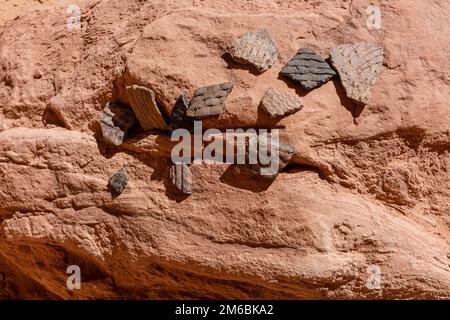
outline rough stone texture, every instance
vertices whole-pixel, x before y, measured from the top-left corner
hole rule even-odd
[[[114,103],[108,103],[101,113],[100,116],[100,124],[103,137],[105,141],[113,145],[117,146],[123,143],[130,129],[135,123],[135,117],[132,111],[126,108],[120,106]]]
[[[108,186],[110,190],[114,195],[118,195],[122,193],[125,187],[128,182],[128,173],[125,167],[120,169],[114,175],[113,174],[109,180],[108,185]]]
[[[281,172],[288,164],[291,160],[295,152],[295,148],[291,145],[290,144],[280,143],[278,147],[279,157],[279,172]]]
[[[298,97],[276,89],[274,88],[269,88],[264,95],[261,101],[261,107],[272,117],[278,117],[287,115],[292,114],[300,110],[303,106],[301,99]]]
[[[178,98],[172,110],[172,114],[169,127],[170,132],[178,128],[185,128],[189,130],[193,129],[193,119],[186,116],[187,110],[189,107],[189,103],[188,99],[185,94],[181,94]]]
[[[449,85],[450,35],[450,2],[417,0],[377,1],[382,11],[382,31],[366,29],[366,9],[373,1],[290,1],[143,1],[106,0],[92,2],[78,1],[83,11],[81,32],[64,32],[64,11],[71,2],[24,14],[0,28],[0,270],[5,274],[7,283],[1,298],[173,298],[318,298],[377,298],[450,298],[449,242],[450,238],[450,132]],[[128,102],[126,86],[139,83],[151,88],[168,115],[181,91],[191,96],[195,89],[209,83],[219,83],[228,78],[236,82],[223,115],[202,120],[204,128],[279,127],[283,140],[296,148],[289,166],[272,182],[264,184],[238,175],[229,180],[229,166],[194,164],[190,168],[195,178],[195,191],[189,198],[168,193],[171,143],[167,135],[150,132],[128,139],[119,148],[110,148],[96,137],[99,114],[109,100]],[[299,47],[313,47],[323,55],[341,43],[375,42],[385,47],[385,62],[371,99],[354,122],[353,104],[337,81],[331,81],[302,97],[305,109],[281,120],[267,119],[257,106],[269,86],[293,94],[297,91],[279,78],[279,71]],[[247,31],[268,28],[279,48],[279,58],[271,68],[257,77],[243,68],[229,68],[222,55],[227,44]],[[131,179],[121,196],[112,198],[106,184],[111,174],[126,163]],[[86,276],[80,290],[68,291],[65,286],[67,264],[79,264]],[[53,96],[61,102],[52,107],[70,128],[45,124],[42,118]],[[368,266],[380,266],[382,290],[367,289]],[[37,69],[43,77],[33,78]]]
[[[222,114],[225,108],[225,104],[224,103],[228,95],[233,88],[234,84],[233,82],[224,82],[224,83],[203,87],[196,90],[190,104],[186,114],[190,117],[194,118],[199,119],[210,116],[214,116]]]
[[[173,164],[170,170],[170,176],[172,184],[179,190],[183,193],[187,195],[192,195],[192,174],[189,167],[184,163],[177,163]]]
[[[146,130],[156,129],[167,130],[168,128],[167,124],[164,119],[159,109],[156,101],[154,92],[150,89],[145,87],[136,85],[132,85],[127,87],[128,96],[132,107],[143,129]]]
[[[324,59],[313,50],[309,48],[300,48],[297,53],[282,69],[281,73],[291,79],[299,82],[305,90],[311,90],[322,85],[327,82],[337,74]]]
[[[379,45],[368,43],[358,43],[352,44],[339,45],[331,50],[331,62],[338,72],[342,83],[348,97],[358,102],[365,104],[369,103],[372,97],[372,87],[376,84],[378,77],[382,70],[384,55],[383,47]]]
[[[261,73],[269,69],[275,62],[278,56],[278,49],[270,34],[265,30],[258,31],[245,33],[243,36],[236,39],[231,43],[227,49],[233,60],[243,64],[251,64]]]
[[[39,9],[45,4],[54,3],[57,1],[55,0],[0,0],[0,6],[2,9],[0,12],[0,26],[6,22],[10,20],[14,20],[14,19],[28,11]]]

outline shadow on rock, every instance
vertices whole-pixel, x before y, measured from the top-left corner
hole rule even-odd
[[[280,72],[277,78],[277,79],[282,81],[286,83],[288,86],[290,88],[295,90],[297,95],[301,97],[307,96],[306,95],[310,92],[303,89],[300,83],[296,82],[293,80],[285,76]]]
[[[343,87],[339,78],[335,78],[332,80],[336,89],[336,92],[339,97],[341,103],[351,114],[354,120],[354,123],[357,124],[359,118],[365,107],[365,105],[357,103],[351,99],[347,97],[345,90],[345,88]]]
[[[286,127],[278,123],[289,115],[274,117],[269,116],[267,113],[264,109],[261,104],[258,105],[257,114],[257,119],[256,123],[258,127],[270,128],[271,129],[275,128],[279,129],[283,129]]]
[[[229,53],[226,52],[221,55],[221,57],[227,64],[227,69],[237,69],[246,70],[251,74],[257,76],[259,76],[261,73],[255,69],[252,65],[248,64],[242,64],[237,62],[233,60]]]
[[[251,191],[257,193],[259,193],[267,190],[274,181],[274,178],[265,178],[261,176],[256,175],[250,172],[246,169],[245,165],[230,165],[225,171],[220,178],[221,182],[233,187],[237,188]]]

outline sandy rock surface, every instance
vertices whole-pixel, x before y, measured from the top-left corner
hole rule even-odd
[[[368,30],[366,23],[369,0],[303,1],[232,1],[224,0],[186,1],[80,0],[81,29],[67,29],[67,8],[73,1],[60,1],[24,11],[15,20],[15,9],[0,18],[0,247],[0,272],[4,275],[5,289],[0,292],[1,298],[348,298],[450,298],[450,68],[450,2],[443,0],[428,1],[416,0],[380,1],[383,28]],[[192,164],[193,195],[188,196],[172,191],[170,177],[170,154],[173,144],[164,132],[135,129],[125,143],[115,148],[105,143],[100,134],[100,112],[111,99],[129,105],[126,86],[141,85],[153,90],[163,111],[168,114],[182,92],[191,97],[197,88],[229,81],[235,82],[222,115],[203,120],[203,128],[279,128],[283,141],[296,147],[291,162],[274,181],[253,179],[227,165]],[[302,46],[310,48],[325,58],[340,43],[372,42],[384,46],[384,64],[370,101],[364,108],[350,101],[337,77],[311,92],[303,91],[300,85],[280,75],[280,71]],[[262,75],[234,61],[226,52],[227,45],[246,32],[267,29],[280,51],[276,63]],[[269,87],[302,97],[303,109],[283,119],[271,119],[258,105]],[[130,179],[119,197],[108,191],[108,179],[125,165]],[[82,270],[82,290],[66,289],[66,267],[77,264]],[[381,272],[380,288],[371,288],[366,284],[374,267]]]
[[[0,26],[7,22],[25,14],[30,11],[36,10],[40,10],[42,8],[46,5],[56,3],[58,0],[0,0]]]

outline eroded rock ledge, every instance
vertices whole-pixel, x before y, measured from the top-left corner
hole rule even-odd
[[[449,236],[450,188],[449,169],[450,75],[446,72],[450,49],[448,41],[450,4],[444,0],[431,3],[416,0],[380,1],[384,26],[381,31],[366,30],[365,13],[370,1],[306,2],[255,2],[203,1],[103,1],[82,1],[82,28],[78,32],[65,30],[64,4],[27,14],[0,28],[0,267],[7,286],[0,295],[6,298],[358,298],[450,298]],[[282,127],[283,139],[295,147],[296,153],[276,181],[266,182],[243,177],[227,166],[191,165],[195,192],[188,198],[170,191],[170,151],[173,144],[166,134],[137,131],[120,147],[107,146],[100,137],[99,113],[108,101],[116,100],[128,105],[126,87],[137,84],[152,88],[159,103],[168,113],[181,93],[193,94],[196,88],[230,80],[235,83],[222,116],[202,122],[205,128]],[[339,81],[331,81],[308,93],[286,79],[279,79],[279,72],[300,47],[309,47],[325,58],[337,44],[365,41],[380,43],[385,47],[385,63],[371,101],[363,110],[348,99]],[[279,50],[278,58],[269,70],[257,75],[223,55],[230,41],[250,30],[268,29]],[[303,110],[278,122],[268,117],[259,109],[259,101],[269,87],[302,96]],[[121,195],[114,198],[108,190],[108,178],[125,165],[130,178]],[[66,267],[71,264],[78,264],[84,272],[83,290],[66,290]],[[382,290],[371,290],[366,287],[368,265],[381,267]],[[422,28],[437,25],[441,28]]]

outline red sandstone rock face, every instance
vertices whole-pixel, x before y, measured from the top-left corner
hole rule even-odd
[[[0,295],[5,298],[422,298],[450,298],[450,155],[450,75],[447,63],[450,59],[450,2],[443,0],[428,2],[417,0],[381,1],[382,30],[369,30],[366,26],[368,0],[340,1],[147,1],[102,0],[81,2],[81,30],[67,30],[65,13],[69,2],[26,14],[0,28],[0,271],[6,284]],[[100,137],[99,114],[107,101],[118,100],[127,105],[127,85],[144,85],[154,91],[158,102],[168,114],[180,94],[186,91],[191,98],[196,88],[228,81],[236,83],[221,116],[204,120],[203,127],[279,127],[284,141],[293,145],[296,151],[289,165],[273,182],[254,180],[224,165],[192,165],[193,193],[189,198],[170,191],[170,152],[173,144],[162,132],[136,132],[120,147],[107,146]],[[307,94],[295,83],[278,76],[284,64],[302,47],[309,47],[325,58],[336,45],[360,42],[378,43],[384,47],[385,60],[371,100],[364,110],[347,98],[338,78]],[[225,55],[227,44],[247,31],[267,29],[279,49],[278,59],[270,69],[259,75]],[[269,86],[302,97],[304,108],[290,117],[273,120],[261,111],[258,104]],[[121,195],[113,198],[108,189],[108,178],[125,165],[130,179]],[[66,266],[78,264],[82,272],[82,290],[66,290]],[[377,266],[381,272],[381,290],[366,287],[369,266]]]

